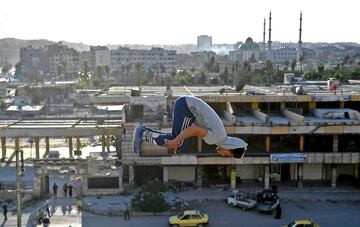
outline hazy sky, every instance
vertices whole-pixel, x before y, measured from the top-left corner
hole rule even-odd
[[[303,14],[303,42],[360,42],[360,33],[359,0],[264,0],[139,0],[1,0],[0,15],[0,38],[11,37],[23,39],[48,39],[54,41],[65,40],[71,42],[81,42],[94,45],[119,44],[176,44],[195,43],[198,35],[205,34],[213,37],[213,43],[233,43],[244,40],[250,36],[256,41],[262,41],[263,25],[264,17],[268,26],[269,11],[272,10],[272,40],[287,42],[298,42],[299,16],[301,10]]]

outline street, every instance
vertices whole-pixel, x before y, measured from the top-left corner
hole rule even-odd
[[[70,199],[58,198],[60,199],[51,200],[49,204],[50,212],[51,213],[50,226],[55,227],[67,227],[71,226],[74,227],[78,227],[82,226],[81,221],[81,213],[79,213],[74,205],[74,200]],[[35,217],[36,210],[45,202],[43,200],[42,202],[26,208],[22,210],[22,226],[32,227],[32,221]],[[17,226],[17,222],[16,213],[8,212],[8,220],[4,223],[2,217],[0,219],[0,227]]]
[[[347,203],[315,202],[286,202],[282,203],[282,219],[278,220],[273,216],[265,214],[261,214],[254,210],[250,211],[244,211],[240,209],[228,207],[225,202],[213,202],[194,206],[194,207],[208,214],[210,218],[210,226],[213,227],[223,226],[232,227],[246,226],[257,227],[269,226],[267,227],[277,227],[288,224],[290,222],[294,219],[311,219],[321,226],[329,227],[348,226],[357,226],[360,222],[360,203]],[[109,227],[122,226],[132,227],[141,226],[154,227],[167,226],[168,216],[157,216],[131,217],[130,221],[126,221],[121,217],[98,216],[93,214],[83,213],[82,216],[82,226],[87,227],[92,227],[105,226]]]

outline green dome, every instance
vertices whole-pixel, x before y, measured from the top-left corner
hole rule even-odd
[[[251,37],[248,37],[243,45],[241,45],[240,49],[243,50],[256,50],[260,49],[260,46],[256,43],[255,43]]]

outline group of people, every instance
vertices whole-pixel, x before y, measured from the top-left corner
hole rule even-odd
[[[49,205],[49,201],[46,201],[45,206],[44,204],[44,208],[45,209],[39,208],[36,215],[37,215],[37,220],[38,224],[44,224],[42,225],[46,226],[50,224],[50,219],[51,215]],[[44,209],[46,212],[46,215],[44,211]]]
[[[68,193],[70,198],[71,198],[73,194],[73,187],[70,183],[69,185],[65,182],[63,186],[64,197],[67,197]],[[53,190],[53,194],[55,198],[57,197],[58,185],[55,183],[54,183],[52,188]]]

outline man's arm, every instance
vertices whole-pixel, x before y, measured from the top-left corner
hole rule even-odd
[[[199,127],[195,124],[194,123],[189,127],[187,128],[183,131],[174,139],[164,144],[165,147],[174,151],[175,155],[176,153],[176,151],[180,143],[184,140],[190,137],[195,136],[202,138],[203,138],[207,135],[208,131],[207,129]]]

